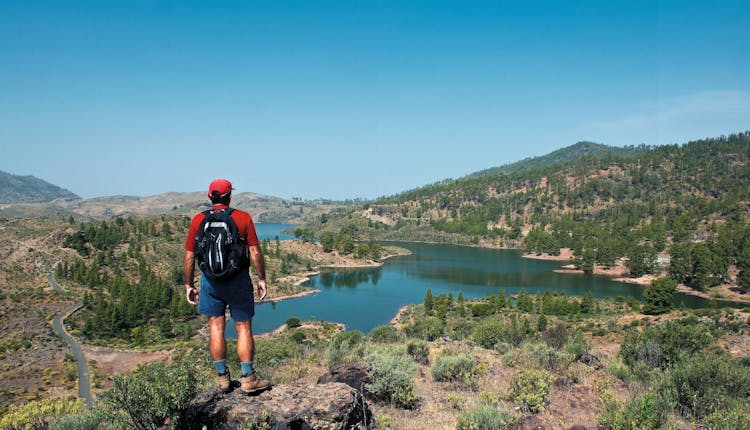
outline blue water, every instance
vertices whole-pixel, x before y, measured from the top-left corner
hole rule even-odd
[[[257,236],[259,240],[263,240],[268,239],[273,241],[278,234],[279,239],[282,240],[292,239],[295,237],[291,234],[281,232],[288,229],[292,229],[297,225],[293,224],[264,223],[263,223],[257,223],[255,226]]]
[[[590,291],[594,297],[634,296],[640,300],[643,286],[614,282],[606,277],[559,274],[552,271],[560,266],[559,262],[524,259],[518,250],[498,250],[440,244],[398,243],[413,254],[387,260],[382,267],[370,269],[344,269],[315,276],[305,285],[321,291],[316,294],[275,303],[262,303],[257,305],[253,325],[255,334],[270,331],[285,323],[289,317],[295,316],[305,320],[320,320],[340,322],[352,329],[368,332],[374,327],[388,323],[402,305],[422,302],[427,288],[435,295],[452,292],[455,297],[460,290],[466,299],[485,297],[503,290],[508,295],[516,293],[523,288],[527,293],[562,292],[571,296],[581,296]],[[706,301],[692,296],[680,295],[678,301],[690,307],[706,306]],[[233,324],[229,322],[227,336],[234,336]]]

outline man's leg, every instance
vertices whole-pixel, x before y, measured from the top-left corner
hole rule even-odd
[[[254,339],[252,333],[252,327],[251,318],[250,320],[239,322],[235,322],[235,326],[237,333],[237,354],[241,363],[248,362],[252,362],[254,357]]]
[[[253,369],[254,347],[254,341],[252,333],[252,328],[251,319],[241,322],[235,322],[235,327],[238,335],[237,348],[237,353],[242,369],[243,374],[240,380],[241,386],[241,391],[247,394],[259,392],[269,387],[270,383],[257,377]]]
[[[231,384],[231,380],[230,375],[226,366],[226,340],[224,335],[225,331],[225,316],[218,317],[209,317],[209,350],[213,360],[217,373],[217,382],[220,388],[226,392],[230,390]]]

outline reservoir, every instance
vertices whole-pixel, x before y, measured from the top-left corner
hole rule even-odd
[[[506,295],[516,294],[522,289],[528,293],[561,292],[569,296],[582,296],[590,291],[594,297],[634,296],[641,301],[643,286],[617,282],[602,276],[562,274],[552,272],[564,263],[521,258],[521,251],[477,248],[444,244],[396,243],[396,245],[409,249],[413,254],[389,259],[379,268],[357,269],[339,269],[312,277],[305,286],[320,290],[320,293],[274,303],[263,303],[256,306],[256,315],[253,319],[254,333],[261,333],[270,331],[285,323],[288,318],[294,316],[304,320],[319,320],[344,323],[349,330],[360,330],[366,333],[376,326],[387,324],[401,306],[422,302],[427,288],[431,289],[433,295],[452,293],[454,297],[461,291],[465,299],[478,299],[504,291]],[[706,307],[708,301],[692,296],[678,295],[676,302],[689,307]],[[229,336],[233,336],[234,328],[231,322],[227,326]]]

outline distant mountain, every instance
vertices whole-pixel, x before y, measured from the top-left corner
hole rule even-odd
[[[582,141],[573,145],[563,148],[542,156],[527,158],[523,160],[497,167],[490,168],[467,175],[471,177],[500,174],[506,174],[506,175],[538,168],[544,168],[549,166],[571,162],[587,157],[600,158],[607,156],[623,156],[632,155],[648,151],[655,147],[645,145],[618,147],[609,146],[586,141]]]
[[[41,203],[50,202],[56,199],[80,199],[80,197],[70,191],[30,175],[24,176],[16,175],[0,171],[0,204],[29,203]]]

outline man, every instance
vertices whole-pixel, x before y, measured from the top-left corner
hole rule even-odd
[[[240,390],[246,394],[259,392],[269,387],[270,383],[257,377],[253,369],[254,343],[251,324],[254,313],[254,294],[247,259],[238,272],[228,279],[209,279],[204,272],[201,281],[200,293],[194,286],[194,271],[196,256],[197,240],[202,222],[207,216],[202,211],[192,219],[185,244],[184,275],[187,301],[193,305],[198,304],[198,312],[209,317],[209,348],[217,374],[218,385],[225,393],[231,390],[231,378],[226,363],[225,314],[227,306],[237,331],[237,353],[241,367]],[[258,292],[259,300],[263,300],[267,293],[264,260],[251,216],[246,212],[234,209],[229,215],[236,225],[245,256],[249,247],[249,255],[258,276]],[[212,213],[228,210],[231,199],[232,184],[227,179],[216,179],[209,184],[208,195],[213,205]]]

